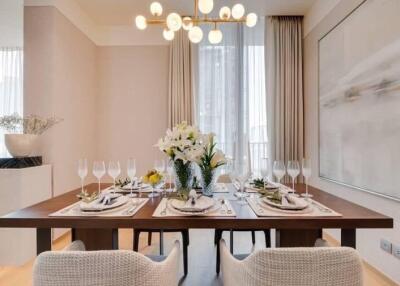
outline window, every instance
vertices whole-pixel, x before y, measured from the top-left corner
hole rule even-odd
[[[9,115],[14,113],[23,114],[23,52],[22,48],[5,48],[0,47],[0,116]],[[4,131],[0,129],[0,157],[7,157],[8,153],[4,144]]]
[[[258,169],[260,158],[267,157],[267,125],[265,79],[264,38],[264,26],[262,20],[256,28],[250,29],[241,25],[227,25],[221,26],[224,38],[222,43],[214,46],[204,39],[198,47],[197,93],[197,121],[200,128],[203,132],[213,132],[217,135],[218,147],[231,157],[241,156],[250,152],[253,170]]]

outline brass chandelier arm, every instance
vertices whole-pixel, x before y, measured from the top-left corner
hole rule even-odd
[[[246,19],[244,18],[236,20],[237,19],[220,19],[204,18],[200,18],[198,19],[194,19],[192,20],[194,24],[211,24],[230,23],[245,23],[246,21]],[[147,24],[152,25],[161,25],[166,23],[166,20],[164,19],[149,19],[148,21],[147,19]]]

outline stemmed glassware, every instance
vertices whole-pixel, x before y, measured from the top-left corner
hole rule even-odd
[[[169,178],[169,185],[168,192],[172,192],[173,188],[172,190],[172,178],[174,174],[174,162],[171,160],[170,160],[167,165],[167,166],[166,170]]]
[[[236,193],[236,195],[239,199],[238,203],[241,204],[246,204],[246,201],[242,199],[248,196],[248,195],[245,191],[245,184],[250,176],[249,163],[247,156],[242,157],[242,162],[240,162],[236,168],[235,173],[234,173],[236,178],[239,182],[240,184],[240,188],[239,192]]]
[[[98,195],[100,195],[101,189],[101,179],[105,174],[106,172],[105,165],[104,161],[95,161],[93,164],[93,175],[97,178],[98,182]]]
[[[300,173],[300,169],[299,162],[297,161],[289,161],[287,171],[289,175],[292,179],[293,192],[295,192],[295,186],[294,188],[295,180]]]
[[[131,158],[129,158],[127,162],[127,174],[130,179],[130,194],[127,196],[131,198],[136,197],[136,194],[133,194],[133,185],[136,173],[136,160]]]
[[[269,162],[268,158],[262,158],[260,164],[261,164],[260,169],[262,178],[264,181],[264,189],[268,182],[269,170]]]
[[[278,183],[281,183],[281,179],[285,176],[286,172],[286,170],[285,163],[282,161],[274,161],[273,168],[273,172],[274,176],[278,179]]]
[[[108,175],[113,178],[113,192],[115,195],[116,187],[116,178],[120,175],[121,171],[120,165],[119,161],[110,161],[108,167]]]
[[[154,169],[159,173],[163,173],[165,170],[165,161],[163,160],[155,160],[154,165]],[[160,196],[159,195],[158,193],[154,192],[155,190],[155,185],[152,185],[152,192],[147,196],[151,198],[156,197]]]
[[[78,164],[78,174],[81,180],[81,191],[83,194],[84,190],[84,180],[88,173],[87,159],[79,159]]]
[[[309,159],[303,159],[302,162],[302,174],[305,179],[306,189],[306,193],[303,193],[302,196],[306,198],[308,198],[312,197],[312,194],[309,194],[308,191],[308,180],[311,176],[312,173],[311,168],[311,163]]]

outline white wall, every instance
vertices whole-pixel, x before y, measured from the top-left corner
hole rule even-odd
[[[389,254],[381,250],[379,244],[381,238],[385,238],[394,243],[400,246],[400,203],[384,198],[323,180],[318,177],[318,86],[318,40],[327,32],[345,17],[349,13],[363,1],[361,0],[341,0],[333,9],[329,11],[330,4],[329,1],[319,0],[319,11],[324,14],[328,11],[325,16],[318,15],[306,16],[305,22],[312,22],[306,17],[311,17],[314,19],[323,19],[317,23],[304,39],[304,62],[305,114],[306,134],[305,138],[306,154],[312,161],[314,173],[310,181],[313,186],[320,188],[338,196],[386,215],[394,218],[394,229],[357,230],[357,248],[365,260],[375,267],[383,272],[389,277],[400,284],[400,260]],[[338,232],[334,230],[333,234],[339,239]],[[324,9],[320,5],[327,5]]]
[[[0,3],[0,47],[23,47],[23,16],[24,6],[23,0],[1,0]]]
[[[303,23],[304,37],[306,37],[321,20],[342,0],[317,0],[312,6],[306,14],[305,14]]]

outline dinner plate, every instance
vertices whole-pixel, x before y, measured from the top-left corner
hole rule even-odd
[[[199,211],[195,212],[182,211],[177,209],[172,206],[172,202],[175,200],[171,200],[167,202],[167,204],[168,210],[173,213],[174,213],[186,216],[203,216],[210,213],[215,212],[216,212],[221,208],[221,204],[219,202],[215,202],[213,206],[208,209],[205,210],[200,212]]]
[[[293,211],[302,210],[308,207],[309,205],[309,203],[304,200],[305,199],[294,197],[296,196],[289,196],[288,200],[292,201],[294,204],[283,205],[272,201],[267,198],[266,197],[262,198],[262,202],[266,204],[275,208],[286,210],[291,210]]]
[[[215,205],[215,200],[211,198],[205,196],[201,196],[201,197],[197,199],[195,205],[191,205],[190,201],[185,201],[174,199],[170,200],[171,206],[180,211],[189,212],[202,212],[208,209],[209,209]]]
[[[143,183],[138,186],[133,186],[132,189],[133,190],[135,191],[149,188],[152,187],[148,184]],[[129,184],[127,185],[126,185],[121,188],[118,188],[124,190],[129,191],[131,190],[131,186]]]
[[[130,198],[121,195],[120,196],[116,198],[113,204],[109,205],[105,205],[101,203],[99,203],[100,199],[94,201],[90,203],[86,203],[82,202],[79,205],[81,211],[86,212],[99,212],[108,210],[116,208],[121,206],[127,203],[129,199]]]
[[[265,203],[260,200],[261,202],[258,203],[261,208],[264,209],[272,210],[272,211],[285,214],[306,214],[310,213],[314,210],[313,206],[310,205],[304,209],[300,210],[287,210],[274,207],[269,205]]]

